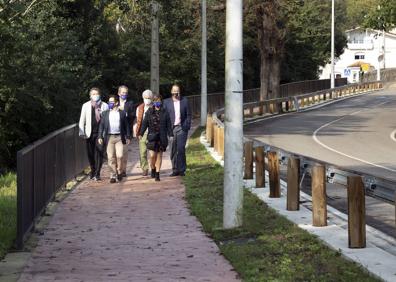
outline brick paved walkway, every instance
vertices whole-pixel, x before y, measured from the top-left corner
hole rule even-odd
[[[216,244],[201,231],[201,226],[195,217],[191,216],[184,199],[184,188],[180,179],[166,177],[170,172],[170,163],[168,153],[164,158],[162,181],[156,184],[152,179],[141,177],[137,162],[138,158],[137,146],[135,141],[131,146],[128,178],[119,184],[108,184],[108,167],[103,168],[103,182],[99,183],[85,181],[60,204],[48,227],[40,239],[19,281],[224,281],[236,281],[236,274],[229,263],[220,255]]]

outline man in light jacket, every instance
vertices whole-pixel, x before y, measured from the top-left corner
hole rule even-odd
[[[102,112],[108,110],[108,105],[104,102],[101,101],[101,96],[99,88],[92,88],[89,92],[90,97],[90,101],[83,104],[80,117],[79,124],[79,135],[86,140],[87,152],[91,170],[90,174],[90,178],[93,180],[100,181],[100,173],[103,162],[103,150],[101,146],[97,146],[97,142],[100,122],[102,117]]]

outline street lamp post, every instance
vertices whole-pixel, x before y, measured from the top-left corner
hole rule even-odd
[[[205,126],[206,122],[207,114],[207,21],[206,4],[206,0],[202,0],[202,18],[201,22],[202,26],[202,46],[201,53],[202,51],[201,58],[201,126]]]
[[[152,21],[151,26],[152,30],[151,45],[151,70],[150,87],[154,94],[159,94],[159,21],[158,19],[159,5],[157,1],[153,0],[151,3],[152,13]]]
[[[335,0],[332,0],[332,14],[331,33],[331,88],[335,88]]]
[[[226,74],[225,97],[225,116],[224,120],[225,132],[224,180],[224,202],[223,227],[227,229],[242,226],[243,192],[243,0],[227,0],[226,4],[226,59],[225,70]]]

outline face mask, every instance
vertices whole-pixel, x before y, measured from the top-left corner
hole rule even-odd
[[[160,107],[162,103],[160,102],[155,102],[152,104],[156,107]]]
[[[100,100],[100,96],[98,95],[92,95],[91,98],[91,100],[95,102],[99,102]]]
[[[121,99],[123,100],[127,100],[128,96],[129,95],[121,95]]]
[[[144,99],[144,104],[146,105],[150,105],[152,101],[151,99]]]
[[[113,102],[109,102],[108,105],[110,110],[111,110],[115,107],[115,103]]]

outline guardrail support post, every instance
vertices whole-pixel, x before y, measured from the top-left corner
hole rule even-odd
[[[218,125],[215,123],[213,126],[213,147],[215,152],[218,152],[218,136],[217,138],[218,132]]]
[[[326,181],[325,166],[321,165],[315,165],[312,169],[312,181],[311,185],[312,193],[312,202],[313,222],[313,226],[320,227],[327,226],[327,210],[326,187]]]
[[[211,147],[212,145],[213,147],[213,120],[211,116],[209,114],[207,118],[206,134],[206,138]]]
[[[244,179],[253,179],[253,141],[246,141],[244,145],[244,159],[245,163],[244,170]]]
[[[278,156],[277,152],[268,152],[267,157],[268,155],[269,173],[270,193],[270,198],[280,198],[281,195],[280,190],[280,182],[279,163]]]
[[[262,146],[255,148],[255,160],[256,168],[255,166],[256,172],[256,187],[259,188],[265,187],[265,156],[264,147]]]
[[[348,238],[349,248],[366,248],[366,235],[365,212],[365,191],[363,182],[361,176],[349,176],[347,181],[348,183]]]
[[[219,127],[219,135],[218,133],[219,137],[219,154],[223,159],[224,157],[224,127]]]
[[[288,161],[287,176],[287,210],[290,211],[295,211],[299,210],[300,186],[299,188],[300,180],[300,160],[294,157],[289,157]]]

